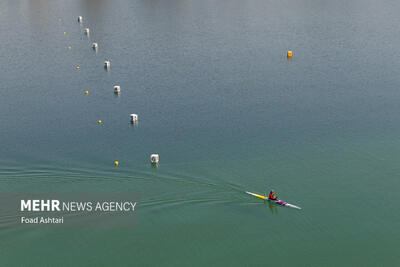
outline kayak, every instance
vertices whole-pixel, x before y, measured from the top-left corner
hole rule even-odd
[[[301,208],[297,206],[280,200],[276,200],[268,199],[268,197],[261,195],[246,191],[246,193],[261,199],[266,200],[272,203],[274,203],[278,205],[285,206],[297,209],[301,209]]]

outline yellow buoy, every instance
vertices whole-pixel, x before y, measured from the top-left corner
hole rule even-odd
[[[87,95],[88,93],[88,91],[83,92]]]
[[[66,32],[64,32],[64,35],[66,35]]]
[[[115,161],[114,164],[115,166],[119,166],[119,162],[117,161]]]
[[[68,50],[71,50],[73,48],[70,46],[68,46]]]
[[[100,120],[98,120],[98,123],[101,124],[103,122]]]
[[[80,67],[78,66],[76,68],[78,71]]]
[[[293,52],[291,51],[287,51],[287,57],[290,58],[293,56]]]

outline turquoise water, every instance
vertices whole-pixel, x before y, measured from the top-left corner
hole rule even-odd
[[[138,224],[130,228],[95,229],[0,228],[0,266],[129,266],[228,266],[278,265],[286,266],[397,266],[400,261],[397,245],[400,240],[400,216],[398,212],[400,177],[400,117],[399,18],[400,3],[393,1],[244,1],[126,1],[53,1],[23,0],[19,1],[0,1],[0,53],[3,59],[0,65],[0,187],[2,192],[136,193],[140,195]],[[247,195],[243,191],[262,193],[273,187],[281,199],[302,207],[302,211],[273,206]],[[152,153],[160,153],[160,167],[152,168],[148,160]],[[131,113],[139,114],[139,125],[131,125],[128,118]],[[104,71],[103,63],[107,58],[112,62],[110,71]],[[113,95],[113,85],[121,85],[121,96]],[[287,61],[286,50],[294,50],[294,59]],[[91,47],[92,41],[100,44],[97,53]],[[90,37],[83,35],[84,27],[90,27]],[[76,19],[80,14],[85,18],[81,26]],[[114,168],[114,160],[119,160],[120,167]]]

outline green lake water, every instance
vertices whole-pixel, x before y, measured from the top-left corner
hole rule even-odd
[[[131,227],[95,228],[32,228],[0,226],[0,266],[386,266],[399,266],[400,218],[399,207],[400,199],[400,49],[400,1],[253,0],[196,0],[73,0],[69,1],[23,0],[0,0],[0,192],[131,193],[139,195],[138,224]],[[270,205],[243,192],[250,191],[262,194],[273,187],[280,198],[303,208],[298,210]],[[154,169],[150,164],[151,153],[160,154],[160,165]],[[131,125],[128,118],[131,113],[139,114],[139,125]],[[113,85],[121,85],[121,94],[117,97],[113,92]],[[102,67],[105,59],[112,61],[108,72]],[[290,61],[285,57],[288,49],[295,53]],[[100,44],[97,52],[91,48],[92,41]],[[85,27],[90,27],[90,36],[82,34]],[[83,24],[76,22],[79,15],[83,16]],[[8,218],[0,213],[0,222]]]

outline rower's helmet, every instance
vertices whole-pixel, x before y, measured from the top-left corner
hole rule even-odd
[[[274,193],[274,190],[270,190],[270,193]]]

